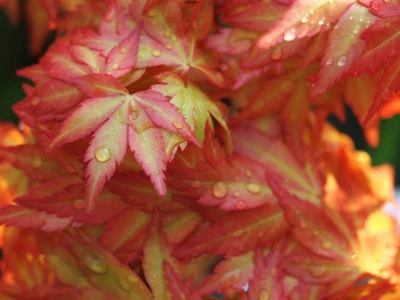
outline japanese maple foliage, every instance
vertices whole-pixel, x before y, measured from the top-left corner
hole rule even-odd
[[[345,121],[344,106],[349,105],[362,126],[367,140],[373,147],[379,143],[379,121],[400,111],[400,2],[395,0],[364,1],[346,0],[136,0],[40,0],[2,1],[13,23],[18,20],[19,5],[24,5],[31,35],[31,53],[45,52],[38,63],[17,71],[32,83],[23,85],[26,97],[12,108],[22,121],[18,127],[5,123],[0,125],[0,243],[2,249],[0,299],[187,299],[317,299],[400,299],[400,243],[397,220],[381,209],[387,204],[396,205],[393,195],[393,169],[387,165],[372,167],[368,154],[355,149],[351,139],[337,131],[326,119],[331,115]],[[50,46],[44,50],[44,41],[52,31],[55,37]]]

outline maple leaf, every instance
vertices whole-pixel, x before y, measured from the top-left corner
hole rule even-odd
[[[4,224],[8,226],[12,226],[23,229],[30,228],[36,228],[41,230],[50,232],[55,231],[66,228],[71,225],[71,218],[61,218],[54,215],[43,212],[39,212],[32,209],[28,209],[21,206],[15,205],[9,205],[0,209],[0,224]]]
[[[166,194],[165,178],[164,174],[167,159],[164,146],[160,137],[162,129],[182,135],[186,139],[201,147],[182,115],[178,112],[176,107],[161,94],[151,90],[143,91],[130,95],[127,89],[120,84],[113,76],[102,74],[84,76],[76,83],[80,90],[89,96],[64,122],[57,135],[50,145],[51,149],[77,140],[94,132],[94,136],[85,156],[85,160],[89,162],[86,173],[88,178],[86,194],[87,210],[91,211],[94,207],[94,200],[107,180],[112,176],[115,171],[116,165],[122,162],[128,146],[134,153],[136,159],[142,166],[147,175],[149,175],[156,189],[161,196]]]
[[[207,1],[196,1],[194,5],[193,14],[187,21],[185,20],[178,2],[173,2],[162,0],[155,3],[143,18],[143,28],[144,32],[141,37],[137,66],[139,68],[144,68],[161,65],[174,67],[176,72],[186,78],[190,69],[194,69],[199,71],[203,74],[213,83],[218,86],[225,86],[227,82],[218,69],[219,65],[219,59],[200,49],[197,44],[197,40],[203,36],[210,26],[209,22],[203,20],[212,20],[212,17],[207,17],[213,11],[206,9]]]
[[[195,256],[205,253],[214,253],[218,255],[224,255],[231,256],[241,254],[249,251],[257,244],[266,246],[270,244],[275,240],[280,238],[288,229],[281,210],[279,206],[275,205],[265,205],[255,209],[238,212],[231,212],[224,215],[199,234],[190,238],[175,251],[175,256],[180,257]]]
[[[276,45],[284,41],[289,41],[307,36],[312,36],[320,32],[325,31],[330,29],[331,23],[335,23],[354,1],[350,0],[335,2],[328,0],[318,1],[300,0],[294,2],[268,32],[259,39],[258,44],[261,47],[267,49]]]
[[[202,143],[204,139],[205,129],[207,122],[210,126],[213,124],[211,116],[215,118],[221,126],[225,128],[229,133],[229,130],[216,103],[211,100],[204,92],[193,83],[189,82],[186,85],[181,78],[173,73],[165,72],[156,76],[157,79],[161,84],[152,85],[151,89],[171,98],[170,102],[178,107],[179,110],[182,114],[192,130],[196,135],[197,139]]]
[[[253,276],[253,271],[255,267],[253,262],[254,252],[250,250],[250,252],[237,256],[233,256],[219,263],[215,268],[212,275],[207,277],[196,289],[201,295],[210,294],[214,292],[218,292],[227,295],[231,294],[233,292],[242,291],[244,286],[246,285]]]
[[[180,283],[176,279],[172,282],[168,282],[166,276],[164,268],[165,264],[169,263],[167,269],[170,275],[181,277],[181,268],[179,263],[171,254],[172,251],[167,242],[166,237],[163,233],[159,217],[159,213],[157,211],[153,214],[148,237],[145,243],[143,251],[144,255],[143,262],[143,267],[145,276],[152,290],[153,294],[156,299],[174,299],[173,295],[177,293],[175,291],[175,285]],[[184,299],[192,299],[183,294],[180,297]],[[170,286],[174,288],[174,289],[170,290]],[[200,297],[196,297],[194,299],[198,298]]]
[[[92,286],[118,296],[124,299],[151,299],[151,294],[147,287],[137,274],[130,269],[125,265],[121,263],[107,250],[101,247],[97,242],[81,233],[76,234],[64,234],[60,236],[60,243],[69,251],[69,255],[73,255],[75,261],[84,275]],[[52,254],[57,256],[57,253]]]
[[[200,203],[204,205],[219,206],[220,209],[227,211],[249,209],[261,206],[265,204],[275,204],[277,200],[274,196],[265,179],[263,170],[258,163],[238,155],[235,155],[227,160],[216,161],[214,165],[202,165],[193,170],[191,169],[182,170],[178,173],[172,174],[168,182],[173,189],[182,193],[184,196],[196,199]]]

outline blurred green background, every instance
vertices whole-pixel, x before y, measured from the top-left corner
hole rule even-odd
[[[28,43],[26,31],[26,25],[22,22],[18,27],[12,27],[9,23],[8,19],[4,11],[0,9],[0,94],[0,121],[9,121],[17,123],[18,121],[11,108],[13,104],[24,98],[24,94],[21,85],[27,81],[19,77],[14,73],[18,69],[30,65],[36,62],[38,58],[31,57],[28,52]],[[391,163],[396,169],[396,174],[399,174],[400,168],[400,158],[398,154],[398,149],[400,149],[400,138],[398,130],[400,131],[400,115],[388,120],[381,121],[381,141],[379,147],[372,149],[367,145],[359,125],[349,109],[348,116],[346,124],[341,124],[334,119],[330,120],[338,128],[352,137],[358,149],[364,150],[370,153],[372,157],[372,161],[374,165],[385,163]],[[400,184],[400,179],[397,175],[395,183]]]

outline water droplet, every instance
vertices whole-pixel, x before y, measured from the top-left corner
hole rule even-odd
[[[307,225],[305,221],[303,220],[305,219],[301,219],[299,223],[299,227],[303,229],[307,228]]]
[[[332,248],[332,244],[328,241],[324,240],[321,245],[322,247],[322,248],[326,249],[330,249]]]
[[[182,123],[175,121],[173,121],[172,124],[176,129],[180,129],[184,128],[184,125]]]
[[[322,277],[326,272],[326,268],[324,266],[316,265],[312,265],[308,267],[308,272],[314,277]]]
[[[220,199],[226,197],[229,191],[228,186],[223,182],[215,182],[213,185],[212,190],[212,194],[213,192],[214,197]]]
[[[245,201],[243,200],[238,200],[235,205],[235,206],[237,210],[241,210],[245,209],[247,205]]]
[[[385,26],[388,30],[391,26],[391,25],[388,21],[388,24],[387,22]]]
[[[279,47],[275,49],[273,53],[272,53],[270,57],[274,60],[279,60],[282,56],[282,52],[280,48]]]
[[[380,9],[380,5],[379,1],[371,1],[370,4],[371,9],[375,10],[376,11]]]
[[[351,254],[351,259],[355,260],[357,257],[356,253],[355,255],[354,253],[352,256]]]
[[[113,64],[112,67],[114,70],[118,70],[119,68],[119,64]]]
[[[259,296],[258,300],[268,300],[270,299],[269,294],[267,291],[262,291],[259,295]]]
[[[261,189],[261,186],[257,184],[251,183],[246,186],[247,191],[253,194],[256,194],[260,193]]]
[[[103,147],[101,148],[96,149],[94,155],[97,161],[100,162],[104,162],[108,161],[111,157],[111,155],[110,151],[106,148]]]
[[[86,208],[86,201],[83,199],[77,199],[73,201],[72,204],[73,207],[78,210],[82,210]]]
[[[156,57],[160,57],[162,54],[161,50],[159,49],[153,49],[152,51],[152,55]]]
[[[172,49],[172,45],[170,44],[166,44],[166,48],[170,50]]]
[[[120,49],[120,53],[122,54],[125,54],[127,51],[128,50],[124,47]]]
[[[191,187],[196,188],[200,188],[202,184],[201,183],[201,182],[197,180],[190,183],[190,185]]]
[[[318,21],[319,26],[320,25],[323,25],[325,23],[324,19],[322,19]]]
[[[280,85],[280,90],[284,93],[288,94],[289,93],[293,90],[294,86],[294,85],[293,81],[289,80],[287,80]]]
[[[239,196],[240,198],[241,193],[239,191],[235,191],[234,193],[234,197],[238,198]]]
[[[252,176],[252,172],[250,170],[246,170],[245,172],[245,176],[249,178]]]
[[[41,101],[39,97],[34,97],[31,102],[32,106],[36,106],[40,104],[40,100]]]
[[[304,16],[301,18],[301,22],[303,23],[306,23],[308,21],[308,17]]]
[[[65,167],[67,172],[70,173],[74,173],[75,172],[75,168],[72,166],[68,165]]]
[[[333,61],[332,58],[330,58],[326,61],[326,65],[331,65]]]
[[[295,29],[290,29],[292,30],[288,30],[284,35],[284,40],[287,41],[291,41],[295,39],[296,37],[295,33]]]
[[[309,13],[311,16],[314,12],[314,10],[310,10]]]
[[[338,66],[342,66],[341,67],[345,65],[346,61],[346,57],[342,56],[341,56],[338,61]]]
[[[107,270],[107,266],[104,261],[99,258],[95,257],[91,255],[89,255],[84,258],[85,265],[91,270],[96,273],[101,274],[105,273]]]

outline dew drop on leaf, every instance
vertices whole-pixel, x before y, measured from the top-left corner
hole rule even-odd
[[[320,25],[323,25],[325,23],[324,19],[322,19],[318,21],[319,26]]]
[[[212,193],[214,196],[214,197],[219,199],[222,198],[226,197],[227,193],[228,195],[229,190],[228,186],[223,182],[215,182],[212,187]]]
[[[280,48],[278,48],[280,47],[276,48],[274,52],[271,54],[271,58],[274,60],[279,60],[282,56],[282,52]]]
[[[306,23],[308,20],[309,19],[305,16],[301,18],[301,22],[303,23]]]
[[[346,57],[342,56],[341,56],[338,61],[338,66],[342,66],[341,67],[345,65],[346,61]]]
[[[152,55],[156,57],[160,57],[162,54],[161,50],[159,49],[153,49],[152,51]]]
[[[172,49],[172,45],[170,44],[166,44],[166,48],[170,50]]]
[[[243,200],[238,200],[235,205],[235,206],[237,210],[241,210],[245,209],[247,205],[245,201]]]
[[[106,148],[103,147],[101,148],[96,149],[94,155],[97,161],[102,163],[107,161],[111,158],[111,154],[109,150]]]
[[[379,1],[371,1],[370,4],[371,9],[375,10],[376,11],[380,9],[380,5]]]
[[[190,183],[190,185],[191,187],[196,188],[200,188],[202,184],[201,183],[201,182],[197,180]]]
[[[122,54],[125,54],[127,51],[128,50],[124,47],[120,49],[120,53]]]
[[[98,258],[91,255],[89,255],[84,258],[85,265],[94,272],[99,274],[103,274],[107,271],[107,267],[104,261]]]
[[[322,277],[326,272],[326,268],[323,266],[314,265],[310,265],[308,268],[308,272],[314,277]]]
[[[245,176],[249,178],[252,176],[252,172],[248,170],[245,171]]]
[[[41,100],[40,99],[39,97],[34,97],[31,102],[32,106],[38,106],[39,105]]]
[[[86,208],[86,201],[83,199],[77,199],[73,201],[72,204],[73,207],[78,210],[82,210]]]
[[[287,31],[284,35],[284,40],[287,41],[293,41],[296,37],[295,33],[295,29],[293,27],[292,29]]]
[[[331,65],[332,63],[332,59],[330,58],[326,61],[326,65]]]
[[[184,127],[182,123],[175,121],[173,121],[172,124],[176,129],[182,129]]]
[[[252,183],[246,186],[247,191],[253,194],[256,194],[260,193],[261,189],[260,185]]]
[[[332,244],[328,241],[324,240],[321,244],[322,248],[326,249],[330,249],[332,248]]]
[[[114,70],[118,70],[119,68],[119,64],[113,64],[112,67]]]

